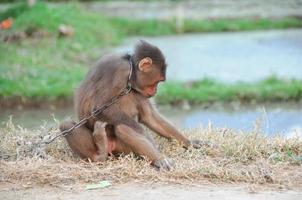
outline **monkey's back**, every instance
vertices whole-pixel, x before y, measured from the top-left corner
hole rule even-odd
[[[114,55],[107,55],[101,58],[88,72],[86,76],[77,89],[75,90],[74,99],[75,112],[76,112],[79,119],[80,120],[90,115],[92,110],[97,107],[103,105],[126,86],[129,70],[129,63],[124,57],[124,55],[112,54]],[[89,126],[93,126],[94,121],[91,121]]]

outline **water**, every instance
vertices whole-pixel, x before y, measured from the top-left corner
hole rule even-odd
[[[174,79],[186,81],[194,80],[206,77],[211,77],[217,80],[228,82],[243,81],[255,81],[266,78],[273,74],[283,78],[293,78],[302,79],[302,29],[295,30],[269,31],[263,31],[232,33],[218,33],[172,36],[149,38],[143,38],[160,47],[166,56],[169,64],[167,75],[169,80]],[[215,127],[228,128],[232,128],[238,130],[248,131],[252,130],[255,122],[261,120],[262,128],[263,133],[268,135],[281,134],[285,136],[291,136],[295,134],[302,135],[302,102],[294,104],[279,104],[246,106],[217,104],[208,108],[199,107],[195,107],[188,110],[172,107],[160,107],[159,110],[174,124],[179,128],[192,128],[202,126],[206,126],[211,122]],[[2,110],[0,114],[1,127],[9,119],[9,115],[13,115],[13,121],[27,128],[37,128],[41,125],[46,123],[50,126],[57,126],[54,121],[54,118],[60,120],[68,116],[72,116],[73,111],[71,107],[55,109]],[[131,50],[133,45],[139,38],[131,38],[123,45],[111,51],[123,52]]]
[[[211,123],[214,127],[227,128],[231,128],[238,131],[241,130],[245,132],[254,130],[255,121],[259,121],[261,125],[263,133],[267,135],[272,135],[279,134],[290,138],[296,134],[302,136],[302,103],[298,103],[296,104],[282,104],[262,105],[244,106],[237,104],[216,104],[208,108],[200,107],[194,107],[188,110],[184,110],[181,108],[171,107],[169,106],[159,107],[159,111],[173,124],[182,129],[186,129],[200,127],[207,127]],[[15,124],[21,125],[26,128],[33,129],[37,128],[45,123],[49,126],[57,126],[54,119],[61,120],[64,118],[72,116],[73,112],[72,108],[66,107],[68,108],[61,108],[57,110],[41,109],[19,110],[4,110],[0,116],[1,126],[3,126],[5,121],[7,121],[11,115]]]
[[[166,56],[169,65],[167,73],[168,80],[175,79],[185,81],[198,80],[202,78],[209,77],[226,82],[235,82],[239,81],[252,82],[264,79],[270,76],[275,75],[281,78],[293,78],[302,79],[302,28],[295,30],[284,30],[260,31],[229,33],[219,33],[197,34],[159,37],[152,37],[132,38],[127,41],[121,46],[113,50],[119,52],[128,52],[132,50],[134,44],[140,39],[144,39],[149,42],[158,46]]]
[[[301,104],[282,104],[262,105],[244,106],[219,104],[206,109],[202,109],[198,107],[193,108],[189,111],[175,110],[166,109],[164,112],[174,123],[179,125],[180,128],[188,128],[205,127],[210,124],[215,127],[224,128],[230,128],[239,131],[248,132],[254,130],[255,126],[260,125],[260,128],[263,133],[270,136],[278,134],[288,137],[298,135],[302,136],[302,108]]]

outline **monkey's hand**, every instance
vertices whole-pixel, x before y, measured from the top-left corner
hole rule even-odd
[[[205,145],[205,142],[200,140],[194,139],[196,140],[191,140],[190,142],[192,143],[190,144],[193,148],[198,149]]]
[[[170,159],[166,158],[162,158],[162,159],[157,160],[152,163],[153,166],[158,170],[165,170],[170,171],[172,169],[173,165],[173,161]]]
[[[213,143],[210,141],[204,141],[198,140],[194,139],[196,140],[191,140],[190,142],[190,146],[196,149],[202,148],[203,147],[207,147],[214,148],[216,149],[220,147],[217,144]],[[186,149],[188,149],[187,147]]]

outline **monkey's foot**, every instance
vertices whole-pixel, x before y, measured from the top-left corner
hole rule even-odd
[[[108,141],[105,128],[106,124],[107,123],[99,122],[99,121],[95,123],[94,128],[93,137],[97,148],[97,152],[94,157],[94,160],[99,161],[104,161],[107,159],[108,155]]]

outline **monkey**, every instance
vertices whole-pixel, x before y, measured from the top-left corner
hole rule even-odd
[[[158,84],[166,80],[166,71],[167,65],[164,55],[158,47],[142,40],[136,44],[133,54],[112,54],[104,56],[89,70],[86,76],[75,91],[74,100],[75,110],[79,120],[89,116],[94,109],[102,106],[112,98],[120,93],[127,83],[129,73],[131,73],[129,81],[132,87],[130,93],[122,97],[95,118],[90,118],[86,124],[74,130],[71,134],[67,134],[65,137],[72,151],[84,159],[88,158],[92,161],[105,161],[109,155],[126,154],[132,152],[141,156],[145,156],[150,160],[152,165],[159,169],[171,170],[173,164],[170,159],[162,157],[153,139],[144,132],[142,124],[161,136],[168,139],[175,139],[182,143],[185,148],[192,146],[199,149],[203,143],[199,140],[190,140],[181,133],[172,125],[163,118],[152,104],[150,100],[157,92]],[[60,129],[62,131],[67,130],[73,126],[75,122],[69,121],[61,122]],[[132,73],[129,71],[132,65]]]

